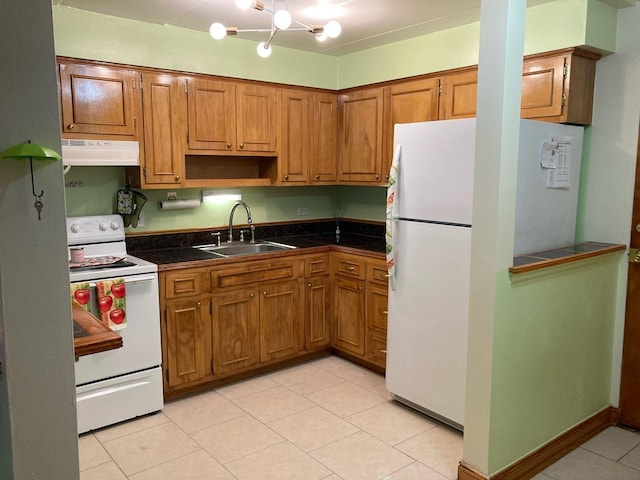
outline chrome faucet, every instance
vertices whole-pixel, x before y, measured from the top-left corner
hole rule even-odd
[[[247,203],[243,201],[236,201],[233,205],[230,212],[229,220],[229,224],[228,243],[232,242],[233,238],[233,219],[235,211],[238,206],[243,206],[246,212],[247,216],[247,222],[250,226],[251,232],[251,239],[250,243],[255,243],[255,227],[252,223],[251,211]]]

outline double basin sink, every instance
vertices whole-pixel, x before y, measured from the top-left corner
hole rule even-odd
[[[224,258],[236,256],[275,252],[285,250],[294,249],[297,247],[270,241],[256,241],[255,243],[241,242],[222,243],[221,245],[215,244],[198,245],[193,247],[204,252]]]

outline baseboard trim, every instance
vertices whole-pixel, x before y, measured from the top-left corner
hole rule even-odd
[[[610,426],[617,424],[619,416],[618,408],[609,406],[585,420],[568,431],[560,435],[536,450],[501,471],[489,476],[481,473],[462,461],[458,469],[458,480],[522,480],[531,478],[559,459],[585,442]]]

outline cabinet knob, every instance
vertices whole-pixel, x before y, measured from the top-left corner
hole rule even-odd
[[[179,175],[176,175],[175,178],[176,182],[179,182],[181,178]]]
[[[359,285],[357,288],[359,291],[362,290],[362,286]]]
[[[226,145],[228,149],[231,149],[232,148],[232,144],[231,143],[227,143]]]
[[[315,175],[315,179],[318,180],[320,179],[320,175],[316,174],[318,175]]]
[[[76,126],[74,124],[70,124],[66,127],[71,130],[72,129]]]
[[[380,179],[379,175],[376,175],[375,178],[376,181],[379,181]]]
[[[289,178],[288,174],[287,176],[286,174],[284,177],[285,180],[288,180]]]
[[[355,266],[349,266],[348,269],[349,271],[353,271],[355,270]]]
[[[254,293],[251,293],[250,296],[252,298],[255,296]]]
[[[242,149],[243,149],[245,145],[243,144],[245,143],[240,143],[239,147]]]
[[[196,304],[199,309],[201,306],[201,302],[197,302],[197,304]]]
[[[389,180],[390,176],[389,175],[385,175],[385,180]]]
[[[310,283],[309,282],[308,287],[312,287],[312,284]]]
[[[268,295],[267,291],[263,291],[263,295],[266,296]]]

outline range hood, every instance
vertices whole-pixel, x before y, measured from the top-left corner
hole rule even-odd
[[[139,166],[139,141],[103,140],[66,139],[61,139],[62,153],[62,161],[65,166]]]

